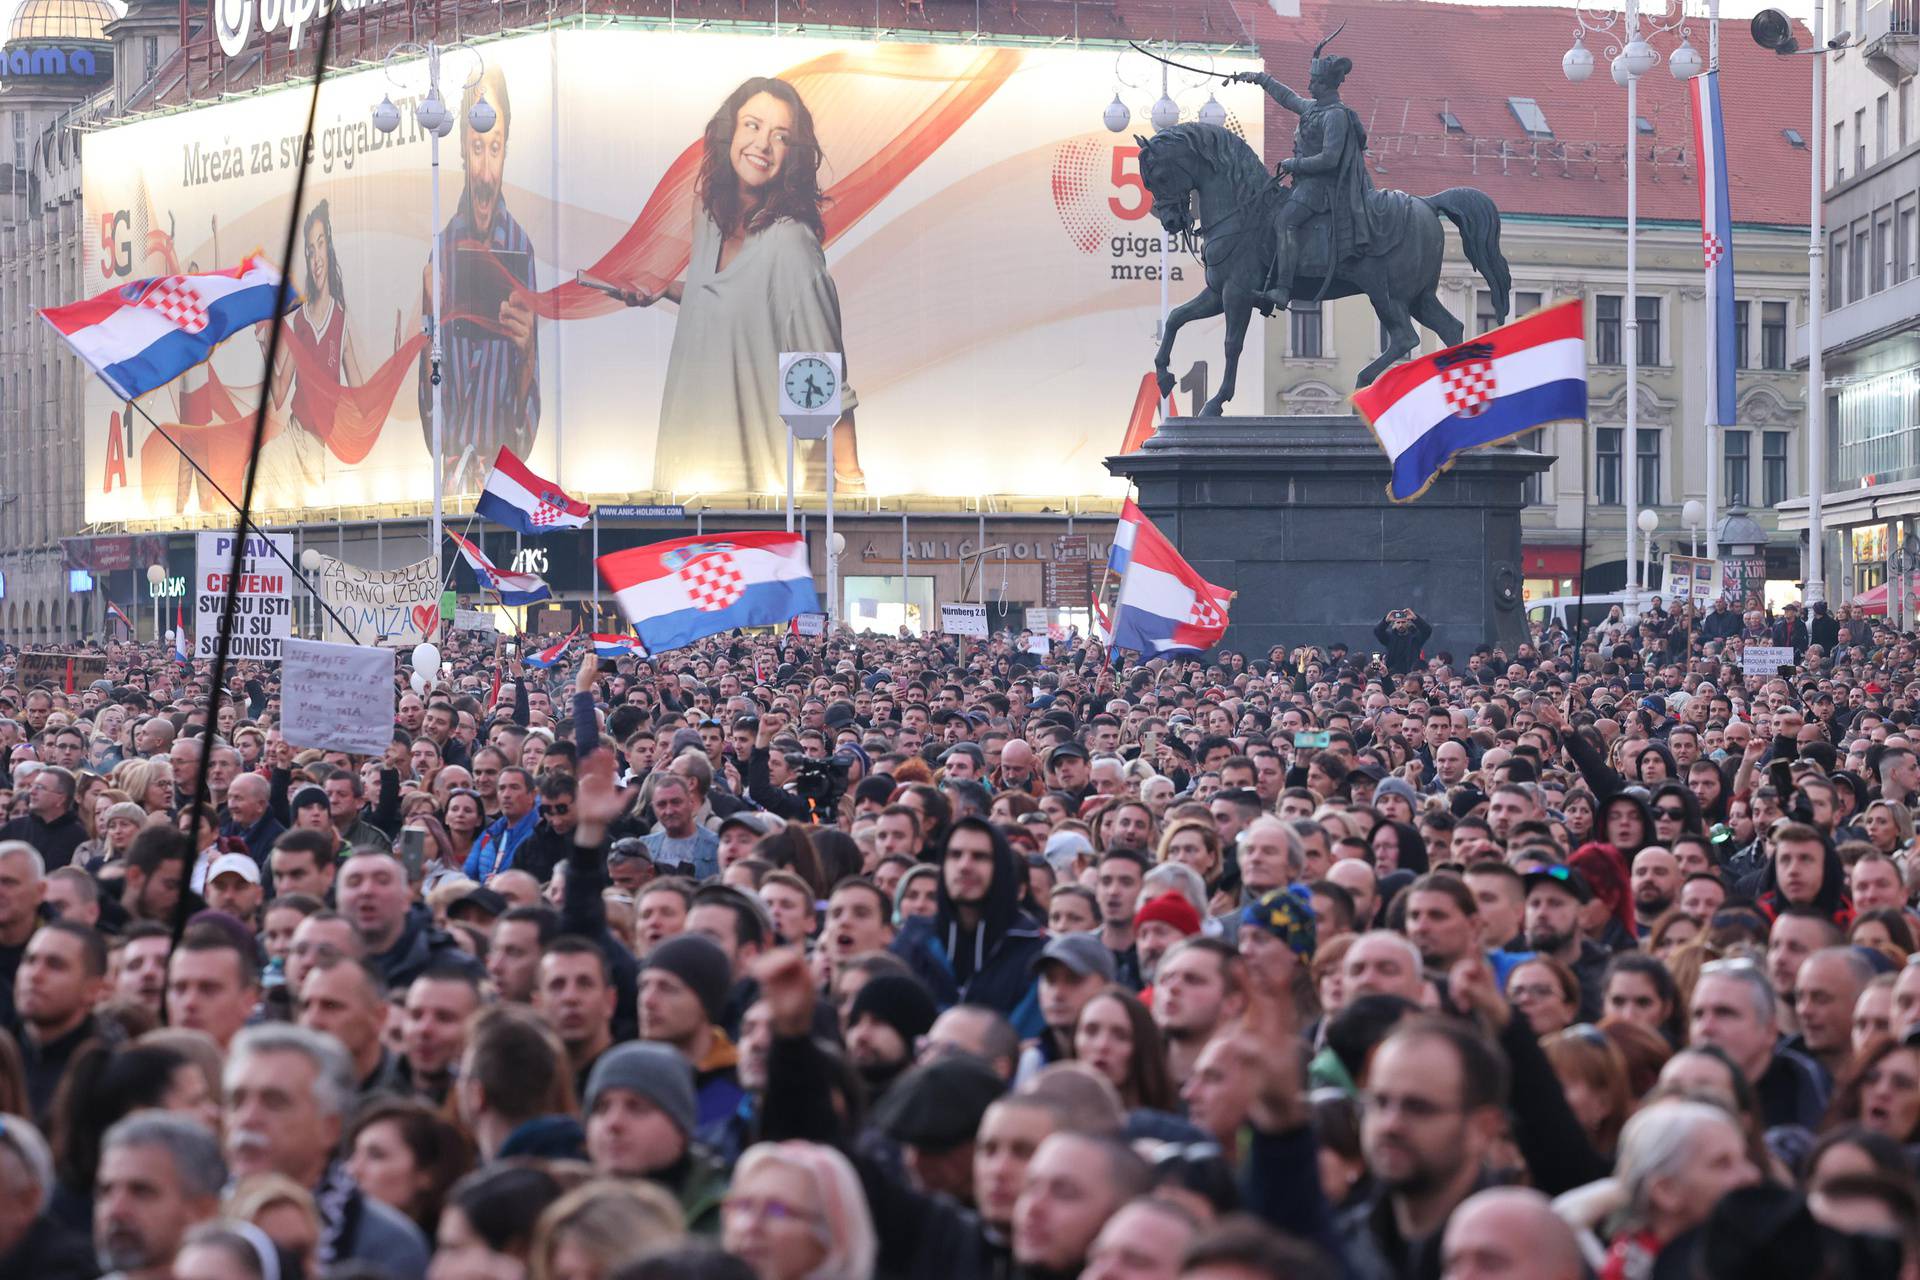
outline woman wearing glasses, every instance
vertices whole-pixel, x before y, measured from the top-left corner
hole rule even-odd
[[[794,1141],[756,1144],[740,1160],[722,1207],[722,1239],[726,1250],[750,1264],[759,1280],[872,1280],[878,1246],[861,1181],[845,1157],[830,1147]]]

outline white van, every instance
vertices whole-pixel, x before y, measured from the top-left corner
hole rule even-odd
[[[1540,599],[1526,604],[1526,614],[1530,623],[1546,624],[1555,619],[1570,631],[1574,628],[1576,611],[1582,609],[1582,597],[1570,595]],[[1625,592],[1587,594],[1584,598],[1584,616],[1588,629],[1603,621],[1616,605],[1625,611],[1629,597]],[[1643,589],[1641,596],[1642,604],[1649,603],[1654,595],[1662,595],[1663,608],[1667,602],[1659,590]]]

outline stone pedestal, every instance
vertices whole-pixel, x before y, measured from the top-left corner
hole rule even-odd
[[[1551,459],[1531,451],[1502,447],[1469,451],[1412,504],[1392,504],[1385,494],[1390,475],[1385,455],[1369,429],[1356,416],[1170,418],[1140,451],[1106,460],[1108,470],[1135,483],[1138,504],[1205,578],[1238,591],[1224,645],[1262,658],[1269,647],[1344,642],[1357,654],[1379,649],[1371,629],[1390,608],[1411,607],[1435,627],[1427,652],[1450,650],[1462,661],[1480,642],[1502,642],[1509,650],[1527,634],[1522,606],[1521,514],[1526,479],[1548,468]]]

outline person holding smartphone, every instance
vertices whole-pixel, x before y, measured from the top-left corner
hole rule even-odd
[[[1432,634],[1433,627],[1410,608],[1399,608],[1388,611],[1374,628],[1373,635],[1382,644],[1383,657],[1389,672],[1397,676],[1411,670],[1420,663],[1424,645]]]

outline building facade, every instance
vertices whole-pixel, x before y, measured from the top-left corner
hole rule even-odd
[[[1823,346],[1827,417],[1827,479],[1822,502],[1826,585],[1829,599],[1851,599],[1888,583],[1890,555],[1920,534],[1920,115],[1914,78],[1920,67],[1920,5],[1914,0],[1850,0],[1835,24],[1857,33],[1851,45],[1829,56],[1826,102],[1829,155],[1825,156]],[[1807,503],[1790,503],[1784,522],[1800,531],[1808,528]]]

